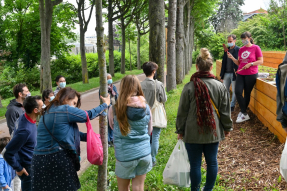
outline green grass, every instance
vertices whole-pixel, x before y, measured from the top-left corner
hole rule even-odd
[[[179,188],[175,186],[163,184],[163,179],[162,175],[166,164],[177,142],[177,134],[175,134],[175,127],[178,105],[182,90],[185,84],[189,81],[190,77],[195,71],[195,65],[190,71],[189,75],[186,75],[183,84],[177,85],[177,89],[167,93],[168,99],[165,106],[168,119],[168,124],[167,128],[162,130],[159,143],[160,141],[159,151],[157,157],[157,164],[147,175],[145,182],[145,190],[151,191],[162,190],[172,190],[187,191],[191,188]],[[80,181],[82,186],[81,191],[89,191],[96,190],[97,184],[97,166],[93,165],[88,168],[80,178]],[[109,189],[113,191],[117,191],[117,184],[115,172],[115,164],[116,160],[114,154],[114,149],[109,147],[108,172],[108,177],[110,185]],[[227,191],[225,190],[229,190],[223,186],[225,185],[219,185],[219,175],[214,190]],[[206,171],[202,167],[202,184],[204,185],[206,178]],[[214,66],[213,72],[215,73],[216,70]]]
[[[93,78],[89,79],[89,84],[83,84],[82,82],[78,82],[73,84],[68,84],[67,87],[70,87],[78,91],[79,92],[84,92],[91,89],[96,88],[100,86],[99,81],[99,77],[95,77],[97,78]],[[130,71],[126,71],[126,74],[116,73],[115,72],[115,77],[113,77],[113,81],[115,82],[121,79],[125,76],[130,74],[137,75],[143,73],[143,71],[141,70],[134,70]],[[3,108],[0,108],[0,119],[4,118],[4,116],[6,112],[6,108],[10,101],[10,100],[14,99],[14,97],[10,97],[12,98],[9,98],[1,100],[2,102]],[[37,91],[33,91],[32,90],[31,95],[41,95],[39,90]],[[53,90],[57,89],[55,88],[57,87],[53,87]],[[68,81],[67,83],[69,83]]]

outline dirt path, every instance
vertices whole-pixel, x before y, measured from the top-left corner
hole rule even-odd
[[[280,143],[278,139],[268,130],[250,110],[247,111],[251,119],[246,122],[238,124],[235,123],[239,110],[239,106],[237,105],[235,110],[232,114],[232,118],[234,123],[234,129],[230,136],[226,140],[221,142],[219,149],[218,158],[220,179],[221,183],[226,185],[226,187],[230,187],[234,190],[271,190],[274,188],[277,190],[287,190],[287,185],[283,177],[282,178],[279,169],[280,158],[284,145]]]

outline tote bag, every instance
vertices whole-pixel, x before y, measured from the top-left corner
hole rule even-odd
[[[163,105],[163,103],[158,102],[156,98],[156,85],[157,79],[155,82],[155,100],[153,106],[151,110],[152,114],[152,126],[160,128],[166,128],[167,124],[167,119],[165,109]]]
[[[96,165],[102,165],[103,161],[103,149],[101,140],[100,135],[94,132],[92,128],[90,120],[87,112],[86,111],[87,119],[86,125],[87,127],[87,158],[90,163]]]

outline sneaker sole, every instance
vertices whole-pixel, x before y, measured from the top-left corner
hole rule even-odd
[[[237,119],[236,123],[241,123],[251,119],[249,118],[247,119],[243,119],[245,120],[239,121]]]

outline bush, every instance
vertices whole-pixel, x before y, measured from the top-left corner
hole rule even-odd
[[[196,49],[198,50],[192,52],[192,63],[195,64],[196,62],[196,60],[200,52],[200,49]]]
[[[40,72],[39,68],[35,67],[31,68],[24,68],[24,64],[20,64],[18,68],[10,67],[5,67],[5,68],[0,75],[0,94],[4,99],[9,97],[13,97],[13,93],[12,90],[15,85],[19,83],[26,83],[30,91],[32,91],[36,90],[40,88]]]

